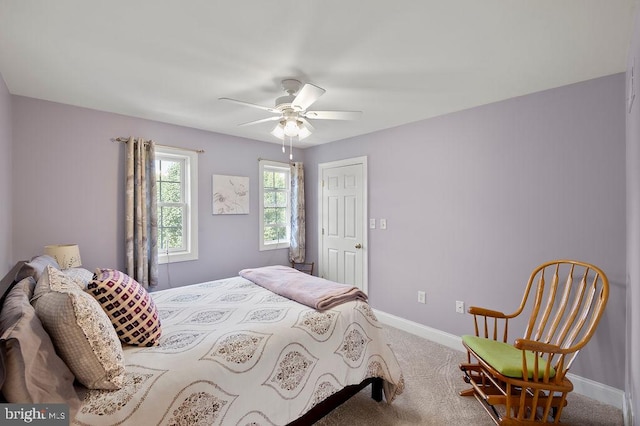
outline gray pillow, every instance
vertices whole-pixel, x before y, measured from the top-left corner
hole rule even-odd
[[[69,403],[70,413],[73,417],[81,405],[73,385],[74,376],[56,352],[49,336],[44,329],[29,301],[35,282],[32,277],[28,277],[15,285],[7,296],[0,314],[0,344],[4,367],[4,382],[2,386],[2,393],[8,402],[17,403]]]
[[[15,280],[17,283],[28,277],[33,277],[36,282],[39,280],[46,266],[51,266],[57,269],[61,269],[57,262],[54,258],[48,255],[42,255],[34,257],[30,262],[25,263],[21,268],[16,275]]]
[[[120,389],[124,382],[124,356],[121,343],[109,318],[100,305],[92,296],[82,290],[74,280],[55,268],[47,266],[34,291],[32,302],[36,312],[59,354],[80,383],[90,389],[105,389],[109,390]]]

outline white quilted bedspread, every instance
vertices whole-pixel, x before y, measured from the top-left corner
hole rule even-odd
[[[125,386],[117,391],[81,390],[83,404],[73,424],[86,425],[248,425],[284,425],[304,414],[317,403],[347,385],[356,384],[371,376],[384,378],[385,399],[390,403],[403,389],[402,374],[398,363],[389,346],[382,339],[381,326],[367,303],[360,301],[348,302],[324,312],[320,312],[277,295],[241,277],[236,277],[155,292],[152,296],[160,311],[163,332],[158,346],[149,348],[125,346],[126,375]]]

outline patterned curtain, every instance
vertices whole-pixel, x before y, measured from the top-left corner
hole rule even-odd
[[[157,202],[155,164],[155,150],[153,141],[145,141],[141,138],[136,139],[130,138],[126,145],[126,195],[125,208],[126,274],[133,278],[146,288],[155,286],[158,282],[157,224]]]
[[[291,262],[302,263],[305,261],[305,212],[304,189],[304,172],[303,163],[299,162],[295,162],[290,164],[291,184],[291,232],[289,254],[289,259]]]

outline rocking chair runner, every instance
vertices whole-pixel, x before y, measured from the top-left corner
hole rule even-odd
[[[474,318],[475,336],[469,335],[461,337],[467,350],[467,362],[459,365],[464,374],[464,380],[472,385],[470,389],[460,392],[462,396],[475,396],[497,425],[536,423],[558,423],[569,392],[573,390],[573,385],[566,375],[580,349],[584,347],[591,338],[602,315],[608,298],[609,286],[607,277],[598,267],[584,262],[565,260],[557,260],[540,265],[531,274],[520,306],[514,313],[507,315],[501,312],[471,306],[468,311]],[[509,320],[521,314],[526,308],[532,310],[523,338],[516,339],[514,344],[507,343]]]

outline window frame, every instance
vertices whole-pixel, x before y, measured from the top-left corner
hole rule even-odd
[[[281,249],[288,249],[290,245],[291,225],[291,171],[288,163],[265,160],[259,160],[259,209],[260,213],[259,224],[259,250],[263,251]],[[269,170],[286,172],[286,187],[285,191],[286,195],[286,236],[285,240],[277,242],[265,242],[264,238],[265,220],[264,222],[265,212],[264,200],[266,192],[273,192],[265,190],[264,181],[264,173]]]
[[[156,146],[155,153],[155,160],[179,161],[183,163],[182,171],[181,192],[182,203],[161,203],[159,199],[157,203],[158,213],[158,217],[160,221],[160,206],[184,206],[185,210],[183,217],[183,230],[182,235],[184,248],[180,250],[167,250],[163,251],[162,247],[158,246],[158,263],[163,264],[186,261],[198,260],[198,153],[194,151],[178,148],[162,146]],[[159,176],[159,170],[157,170],[156,183]]]

